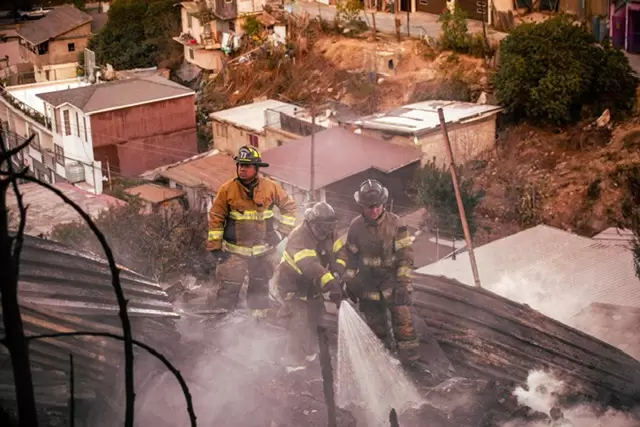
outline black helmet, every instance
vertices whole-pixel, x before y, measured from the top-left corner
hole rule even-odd
[[[326,202],[319,202],[310,208],[306,209],[304,216],[304,220],[310,224],[314,225],[320,234],[319,238],[325,238],[331,234],[335,230],[337,222],[337,218],[335,210]]]
[[[262,162],[261,156],[259,151],[255,148],[250,146],[242,146],[239,150],[237,155],[234,159],[237,165],[244,164],[255,165],[259,167],[268,167],[270,164]]]
[[[388,190],[377,180],[368,179],[361,184],[359,191],[354,193],[354,200],[360,205],[366,207],[382,204],[383,205],[388,201]]]

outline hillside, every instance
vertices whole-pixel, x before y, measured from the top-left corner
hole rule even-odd
[[[612,129],[586,129],[585,123],[566,129],[539,129],[526,124],[504,129],[499,136],[496,149],[468,167],[466,173],[473,178],[476,187],[485,190],[486,194],[476,213],[484,229],[478,232],[479,243],[493,240],[535,224],[544,223],[588,236],[614,225],[619,213],[624,171],[631,166],[640,164],[640,120],[633,118],[626,122],[613,124]]]

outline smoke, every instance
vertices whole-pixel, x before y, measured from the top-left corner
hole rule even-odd
[[[594,298],[592,292],[586,295],[580,292],[580,286],[568,286],[565,278],[554,274],[547,269],[540,267],[528,271],[526,275],[518,273],[505,273],[500,279],[489,286],[490,290],[504,297],[520,303],[525,304],[547,316],[582,331],[614,346],[635,358],[640,360],[640,340],[637,335],[636,331],[640,316],[634,311],[610,305],[604,308],[591,305]]]
[[[593,405],[581,404],[565,408],[560,406],[560,400],[566,389],[566,384],[547,372],[539,371],[531,371],[527,379],[526,387],[519,387],[514,390],[513,394],[517,399],[518,404],[528,408],[533,412],[549,415],[554,407],[559,408],[563,414],[563,418],[552,422],[550,417],[540,420],[533,421],[517,420],[511,420],[501,425],[501,427],[541,427],[545,426],[564,427],[633,427],[638,425],[638,420],[633,418],[630,414],[610,409],[603,410]]]
[[[312,376],[311,369],[287,374],[286,367],[290,365],[289,336],[286,329],[258,322],[249,316],[234,313],[220,323],[208,322],[196,317],[188,317],[179,321],[182,342],[174,344],[182,347],[180,354],[170,358],[185,377],[190,389],[199,426],[289,426],[297,408],[308,413],[306,419],[322,416],[326,413],[322,400],[321,381],[318,390],[309,390],[305,383]],[[136,365],[149,373],[136,376],[136,425],[159,427],[189,426],[184,396],[173,376],[157,363],[137,358]],[[91,424],[95,427],[103,427],[121,424],[121,420],[101,420]],[[306,392],[316,399],[301,397]],[[290,393],[293,388],[296,392],[293,397]]]

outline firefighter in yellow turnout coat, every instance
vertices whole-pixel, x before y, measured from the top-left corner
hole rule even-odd
[[[247,304],[255,317],[265,317],[269,306],[269,281],[273,275],[274,265],[273,260],[274,250],[284,236],[288,235],[295,225],[296,205],[294,201],[280,185],[258,174],[259,168],[269,166],[262,161],[259,151],[252,147],[243,146],[235,158],[237,165],[237,177],[223,184],[216,195],[209,213],[209,229],[207,247],[217,258],[216,280],[218,285],[216,307],[231,310],[236,308],[241,287],[247,274],[249,278],[247,293]],[[278,206],[280,213],[279,224],[276,230],[273,206]]]
[[[324,312],[324,294],[328,292],[332,300],[338,304],[341,297],[342,287],[340,277],[344,272],[346,265],[344,246],[335,237],[335,230],[337,219],[334,209],[326,203],[321,202],[306,210],[304,222],[293,230],[289,238],[281,261],[277,268],[275,278],[279,296],[284,300],[283,315],[289,317],[289,327],[295,343],[294,352],[299,356],[303,354],[308,357],[317,354],[317,327],[320,323]]]
[[[410,310],[412,303],[412,291],[411,272],[413,265],[412,237],[398,216],[383,209],[388,197],[388,191],[380,182],[373,180],[366,180],[354,195],[356,202],[361,206],[362,214],[353,220],[348,230],[346,244],[348,255],[348,262],[345,278],[349,292],[359,299],[359,307],[372,331],[384,342],[388,344],[387,310],[390,311],[392,327],[400,359],[410,367],[423,368],[417,363],[420,358],[418,350],[419,343]]]

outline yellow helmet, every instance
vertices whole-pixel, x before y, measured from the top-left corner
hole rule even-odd
[[[238,155],[234,157],[236,164],[246,164],[255,165],[259,167],[268,167],[270,164],[262,162],[261,156],[259,151],[255,148],[251,146],[243,146],[238,150]]]

